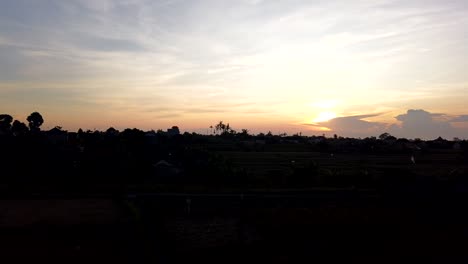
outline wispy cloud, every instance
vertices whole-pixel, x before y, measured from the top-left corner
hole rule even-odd
[[[369,112],[376,112],[379,105],[400,109],[419,107],[442,110],[451,115],[468,111],[460,102],[454,107],[440,105],[445,100],[436,100],[443,94],[457,94],[458,102],[466,101],[467,80],[465,71],[468,42],[465,36],[468,25],[466,1],[386,1],[270,1],[248,0],[243,1],[111,0],[30,1],[19,0],[0,2],[0,87],[7,85],[21,87],[25,84],[39,88],[30,93],[27,101],[44,107],[51,112],[69,111],[61,102],[68,102],[69,107],[79,109],[86,102],[101,115],[103,121],[116,110],[132,112],[132,116],[146,120],[159,114],[151,111],[155,105],[166,109],[159,118],[171,116],[181,121],[196,120],[196,115],[217,118],[222,112],[226,119],[236,118],[244,114],[258,118],[270,115],[275,118],[262,121],[278,127],[300,120],[305,120],[309,109],[302,106],[304,101],[313,101],[332,97],[351,105],[365,105]],[[345,125],[353,128],[352,133],[377,131],[382,125],[360,116],[334,120],[336,130]],[[17,93],[0,98],[0,105],[14,106],[14,102],[26,104],[20,97],[26,90],[19,89]],[[246,102],[251,105],[234,106],[235,101]],[[361,112],[349,107],[350,111],[342,115]],[[121,119],[122,124],[130,121]]]

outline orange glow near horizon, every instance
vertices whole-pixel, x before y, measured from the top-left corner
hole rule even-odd
[[[317,123],[326,122],[337,117],[336,113],[328,111],[324,111],[326,112],[320,112],[313,120],[314,123]]]
[[[166,129],[176,124],[183,131],[203,132],[221,120],[238,130],[247,129],[253,132],[291,133],[323,131],[356,136],[375,135],[391,128],[402,136],[423,133],[430,137],[438,135],[449,137],[468,135],[468,79],[466,73],[468,9],[464,1],[417,1],[409,4],[404,1],[392,1],[392,5],[384,5],[377,1],[315,1],[297,0],[292,6],[289,2],[248,0],[242,1],[106,1],[81,0],[77,1],[45,1],[40,4],[26,4],[21,1],[0,1],[0,16],[7,27],[0,27],[0,114],[10,114],[24,123],[28,114],[38,110],[45,118],[44,129],[60,126],[70,131],[79,129],[136,128],[144,130]]]

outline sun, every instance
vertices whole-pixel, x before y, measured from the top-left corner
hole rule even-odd
[[[313,120],[314,123],[317,123],[326,122],[332,119],[337,117],[337,116],[334,112],[326,111],[324,112],[320,112]]]
[[[311,104],[311,106],[322,109],[330,109],[336,107],[339,103],[339,101],[337,100],[319,100],[321,101],[317,101]]]

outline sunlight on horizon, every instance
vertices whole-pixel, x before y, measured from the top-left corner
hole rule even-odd
[[[329,131],[358,136],[374,135],[390,128],[402,135],[412,135],[418,129],[408,122],[416,122],[423,133],[430,128],[433,133],[449,137],[466,135],[468,118],[468,80],[466,73],[468,15],[466,1],[292,1],[185,1],[104,0],[100,1],[78,0],[63,1],[53,0],[45,2],[4,1],[0,3],[0,111],[22,118],[33,111],[39,111],[45,116],[47,128],[59,125],[69,130],[114,127],[166,128],[177,125],[188,131],[206,131],[207,127],[220,120],[230,123],[237,128],[247,128],[253,131],[278,131],[292,133],[303,131],[312,134],[317,130],[313,123],[323,123]]]
[[[326,112],[320,112],[313,120],[314,123],[326,122],[337,117],[337,116],[334,112],[330,112],[328,111]]]

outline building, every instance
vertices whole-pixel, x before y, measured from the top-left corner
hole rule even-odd
[[[172,128],[167,129],[167,134],[170,136],[180,135],[180,131],[178,127],[177,126],[173,126]]]

